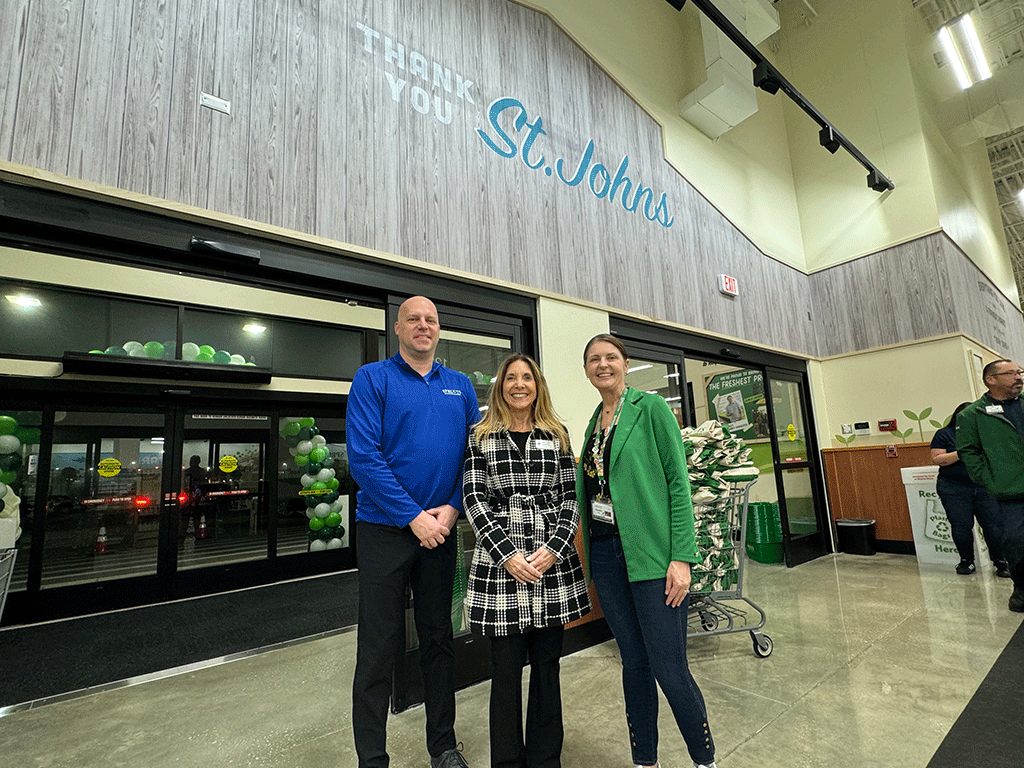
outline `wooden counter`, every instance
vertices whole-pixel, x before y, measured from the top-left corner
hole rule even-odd
[[[896,444],[898,456],[886,457],[886,445],[857,446],[822,449],[829,503],[833,520],[846,517],[861,518],[872,518],[876,520],[875,537],[881,551],[913,552],[913,534],[905,491],[900,470],[905,467],[931,465],[929,444],[925,443]],[[901,542],[893,546],[887,546],[885,542]]]

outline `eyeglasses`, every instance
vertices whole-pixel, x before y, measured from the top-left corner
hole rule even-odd
[[[1018,370],[1012,370],[999,373],[995,373],[989,374],[992,376],[1002,376],[1009,375],[1013,376],[1024,375],[1024,370],[1016,369]]]

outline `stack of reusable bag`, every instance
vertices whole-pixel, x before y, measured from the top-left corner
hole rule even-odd
[[[710,419],[696,428],[683,428],[682,434],[689,470],[689,477],[692,488],[696,526],[696,543],[704,561],[691,567],[691,593],[707,593],[733,590],[737,583],[739,562],[730,522],[731,500],[726,497],[731,487],[757,479],[758,471],[749,460],[750,452],[742,439],[732,436],[727,426]],[[737,518],[734,523],[738,525],[741,521]]]

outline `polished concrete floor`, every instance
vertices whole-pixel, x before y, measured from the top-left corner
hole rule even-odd
[[[691,668],[707,700],[721,768],[818,768],[822,766],[923,768],[1022,619],[1006,609],[1009,583],[988,573],[957,577],[949,567],[919,566],[914,557],[880,554],[873,557],[834,555],[791,569],[747,563],[745,594],[765,608],[775,652],[766,660],[755,657],[748,634],[695,638],[690,641]],[[22,768],[142,766],[306,768],[355,765],[348,711],[356,633],[346,632],[227,663],[20,711],[0,718],[0,765]],[[607,643],[563,659],[562,674],[566,737],[562,760],[564,768],[623,768],[630,765],[615,644]],[[472,768],[487,767],[487,683],[459,692],[457,732]],[[422,707],[392,717],[388,733],[393,767],[426,767]],[[666,706],[662,706],[662,768],[691,766]]]

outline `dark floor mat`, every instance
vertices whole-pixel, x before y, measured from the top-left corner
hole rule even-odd
[[[265,586],[254,589],[43,624],[11,627],[0,632],[0,707],[8,706],[314,635],[356,624],[358,603],[358,577],[352,572]]]
[[[988,768],[1020,768],[1024,763],[1024,750],[1021,739],[1021,704],[1024,699],[1024,623],[1015,633],[937,750],[927,768],[963,768],[967,766],[984,766]]]

